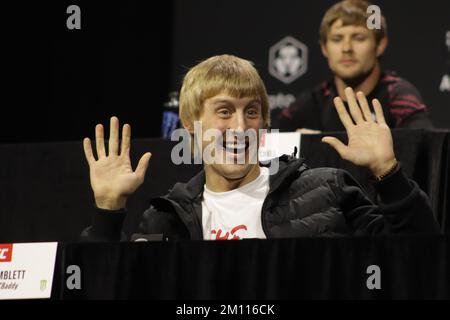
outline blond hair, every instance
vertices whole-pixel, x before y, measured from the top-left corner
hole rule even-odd
[[[367,13],[367,9],[372,3],[362,0],[345,0],[337,3],[328,9],[323,18],[320,27],[320,42],[324,44],[327,40],[327,36],[333,24],[338,20],[342,20],[343,26],[352,25],[358,25],[367,26],[367,19],[371,16]],[[385,17],[381,14],[381,24],[380,29],[373,29],[375,39],[378,44],[381,39],[387,35],[387,26]]]
[[[254,97],[260,99],[262,109],[263,127],[267,128],[270,123],[269,105],[267,93],[264,84],[257,71],[250,62],[232,55],[218,55],[203,61],[190,69],[184,78],[180,94],[180,107],[179,111],[182,124],[186,127],[192,127],[193,122],[199,119],[203,111],[203,105],[205,100],[221,93],[224,93],[236,98],[249,97]]]

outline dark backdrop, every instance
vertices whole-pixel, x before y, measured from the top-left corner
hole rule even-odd
[[[166,98],[170,82],[171,44],[173,1],[162,1],[158,3],[147,1],[79,1],[27,1],[5,4],[3,12],[7,27],[1,31],[5,35],[1,45],[8,58],[3,59],[3,75],[8,86],[4,91],[1,118],[0,143],[39,141],[78,140],[91,133],[96,122],[105,121],[113,114],[120,116],[121,120],[132,122],[135,136],[158,136],[160,131],[161,107]],[[69,30],[66,26],[67,6],[77,4],[81,9],[81,30]]]

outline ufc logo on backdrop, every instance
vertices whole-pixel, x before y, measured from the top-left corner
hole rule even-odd
[[[0,244],[0,263],[3,262],[10,262],[12,258],[12,254],[13,246],[12,244]]]

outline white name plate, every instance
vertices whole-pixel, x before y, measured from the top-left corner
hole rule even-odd
[[[37,299],[50,298],[54,271],[57,247],[57,242],[50,243],[30,243],[8,244],[0,244],[0,300],[11,299]]]
[[[260,161],[267,161],[274,158],[278,157],[284,154],[290,155],[294,153],[295,147],[297,148],[297,152],[296,157],[298,158],[300,153],[301,135],[299,132],[274,132],[270,133],[263,134],[260,140],[259,157]]]

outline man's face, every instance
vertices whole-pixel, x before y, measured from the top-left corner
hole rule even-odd
[[[235,180],[244,178],[254,167],[258,165],[257,154],[258,139],[249,138],[248,136],[244,137],[244,133],[251,128],[258,138],[258,130],[262,128],[263,122],[260,99],[252,97],[236,98],[230,96],[224,93],[222,93],[208,99],[204,102],[203,111],[199,120],[201,121],[203,135],[202,148],[203,159],[205,163],[205,154],[211,153],[206,148],[214,147],[213,152],[215,163],[207,164],[210,168],[207,172],[214,175],[219,175],[228,180]],[[220,135],[219,139],[205,138],[205,133],[210,129],[216,129],[216,132]]]
[[[327,37],[326,43],[321,45],[322,51],[325,56],[328,60],[329,67],[335,75],[343,80],[349,80],[356,79],[362,76],[367,75],[371,72],[377,62],[378,56],[382,54],[386,45],[386,40],[384,39],[377,45],[374,33],[364,26],[352,25],[343,26],[342,20],[337,20],[331,27]]]

